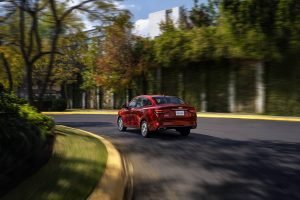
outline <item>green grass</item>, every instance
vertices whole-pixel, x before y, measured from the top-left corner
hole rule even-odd
[[[35,174],[27,179],[18,186],[3,197],[3,200],[36,200],[44,200],[42,199],[57,200],[62,199],[79,200],[86,199],[92,191],[98,182],[105,168],[107,157],[107,152],[105,146],[97,139],[91,136],[78,131],[76,131],[58,126],[56,129],[57,136],[52,157],[47,164],[43,167]]]

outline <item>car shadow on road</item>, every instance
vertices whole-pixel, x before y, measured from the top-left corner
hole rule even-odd
[[[185,137],[181,136],[175,132],[169,131],[166,133],[158,134],[146,140],[141,140],[131,147],[131,151],[137,153],[141,153],[149,160],[162,160],[170,166],[187,170],[193,173],[185,173],[189,176],[193,174],[193,185],[190,185],[189,193],[184,197],[187,199],[205,199],[222,200],[226,199],[231,200],[259,199],[263,200],[268,199],[273,200],[300,199],[300,143],[296,143],[280,141],[252,140],[242,141],[191,133],[189,137]],[[183,176],[172,177],[172,184],[181,184],[184,180]],[[146,182],[145,184],[151,185],[154,183]],[[168,168],[171,172],[172,167]],[[199,175],[195,174],[199,171]],[[167,181],[165,177],[163,181]]]
[[[180,133],[174,130],[165,130],[167,131],[155,132],[151,133],[148,139],[151,140],[151,139],[158,140],[183,140],[187,138],[186,136],[181,136]],[[137,135],[140,135],[141,139],[143,136],[141,134],[140,129],[131,129],[131,128],[126,130],[126,133]]]
[[[56,124],[58,125],[62,125],[76,128],[83,127],[83,128],[86,127],[111,127],[116,126],[112,123],[108,122],[60,122]]]

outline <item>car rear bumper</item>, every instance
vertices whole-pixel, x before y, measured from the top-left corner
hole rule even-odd
[[[159,129],[169,129],[186,128],[195,129],[197,127],[197,123],[196,121],[178,120],[173,120],[171,121],[155,121],[152,123],[151,123],[149,127],[150,131],[155,131]]]

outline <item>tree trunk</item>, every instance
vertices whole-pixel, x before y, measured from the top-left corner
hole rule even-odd
[[[31,64],[26,64],[26,80],[27,96],[28,94],[27,98],[29,99],[27,99],[30,105],[33,105],[34,103],[34,97],[33,90],[32,86],[33,88],[32,73],[32,68]]]
[[[258,113],[260,114],[265,112],[265,91],[264,74],[264,63],[261,61],[259,61],[255,63],[256,71],[256,91],[255,107],[256,113]]]
[[[68,94],[68,107],[69,109],[73,109],[73,86],[74,88],[73,83],[71,86],[70,84],[68,91],[69,91]]]
[[[94,100],[95,96],[95,90],[93,89],[91,89],[89,93],[90,93],[89,97],[90,101],[90,107],[88,108],[94,109],[95,107],[94,101],[95,99]]]
[[[29,56],[26,51],[26,46],[25,41],[26,41],[25,16],[25,11],[21,8],[25,8],[26,6],[26,0],[22,0],[21,3],[21,7],[19,10],[19,21],[20,37],[19,41],[20,43],[19,47],[24,61],[25,69],[26,75],[25,73],[26,79],[27,99],[30,105],[33,105],[34,103],[33,93],[32,84],[32,64],[29,60]]]
[[[104,94],[104,91],[102,87],[99,87],[99,98],[100,96],[99,101],[99,109],[103,109]]]
[[[3,65],[7,75],[9,86],[9,90],[10,92],[13,91],[13,80],[11,72],[10,66],[6,58],[5,57],[4,53],[2,53],[0,54],[3,64]]]
[[[100,105],[100,91],[99,87],[96,87],[96,109],[98,109],[99,110],[101,106]]]
[[[206,94],[205,92],[201,92],[200,99],[201,97],[201,112],[206,112],[207,110]]]
[[[205,83],[206,78],[206,74],[202,71],[201,76],[201,83],[202,81],[201,88],[200,100],[201,108],[201,112],[206,112],[207,110],[206,92]]]
[[[65,81],[63,81],[61,85],[61,89],[60,92],[62,99],[68,99],[67,85]]]
[[[142,75],[142,90],[143,94],[147,94],[148,88],[148,84],[145,72],[143,72]]]
[[[178,74],[178,94],[177,94],[180,98],[184,98],[184,77],[182,72],[180,71]]]
[[[235,68],[230,66],[229,70],[229,74],[228,91],[228,111],[232,113],[235,112],[236,112],[236,77]]]
[[[39,94],[39,102],[41,101],[47,89],[53,69],[54,66],[55,56],[57,48],[57,42],[59,37],[60,31],[60,22],[58,26],[57,24],[57,27],[55,31],[55,33],[52,39],[51,50],[51,52],[49,56],[49,64],[48,64],[46,76],[42,86],[42,88]]]
[[[132,89],[127,88],[129,89],[127,89],[128,97],[127,102],[131,101],[133,97],[133,93]]]
[[[111,108],[113,109],[117,108],[116,107],[115,101],[116,103],[115,98],[115,94],[113,91],[111,94]]]
[[[203,71],[202,72],[202,78],[201,76],[202,82],[202,91],[200,95],[201,101],[201,112],[207,112],[208,108],[208,103],[209,87],[209,70],[208,66],[205,66],[205,70]]]
[[[161,67],[158,67],[156,70],[156,90],[158,94],[161,94],[162,92],[162,85],[161,81],[162,77],[162,71]]]
[[[82,109],[86,109],[86,92],[83,92],[82,95]]]
[[[55,1],[51,0],[50,2],[49,0],[50,6],[50,10],[54,19],[55,22],[54,27],[54,31],[53,35],[51,39],[51,50],[49,56],[49,63],[47,67],[47,70],[45,79],[43,83],[42,88],[39,94],[39,102],[41,101],[47,89],[48,83],[49,85],[50,77],[51,77],[54,65],[56,53],[57,51],[57,42],[58,42],[61,31],[62,23],[63,20],[58,17],[56,4]]]

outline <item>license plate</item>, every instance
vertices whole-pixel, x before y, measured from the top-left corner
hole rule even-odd
[[[184,111],[176,111],[176,116],[184,116]]]

